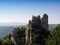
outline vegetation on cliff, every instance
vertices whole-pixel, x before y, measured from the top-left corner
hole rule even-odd
[[[50,34],[46,40],[46,45],[60,45],[60,25],[58,24],[59,25],[55,26],[54,31]]]

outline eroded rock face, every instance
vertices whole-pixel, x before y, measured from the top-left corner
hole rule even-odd
[[[42,25],[47,31],[48,29],[48,18],[47,14],[44,14],[42,18]]]
[[[48,25],[48,18],[47,14],[44,14],[42,18],[42,20],[38,14],[38,16],[34,16],[33,15],[32,20],[29,21],[29,27],[30,29],[29,30],[31,37],[29,36],[31,41],[30,41],[32,45],[45,45],[45,43],[44,39],[47,38],[48,34],[49,36]]]

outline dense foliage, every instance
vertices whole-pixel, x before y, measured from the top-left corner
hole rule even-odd
[[[0,45],[14,45],[14,43],[10,40],[4,39],[0,41]]]
[[[48,36],[48,39],[46,39],[46,45],[60,45],[60,25],[59,24],[53,29],[55,30],[51,33],[52,34]]]
[[[16,33],[15,37],[14,37],[17,44],[18,45],[24,45],[25,43],[25,29],[27,28],[23,27],[18,27],[14,29],[14,33]],[[18,39],[17,40],[17,38],[18,38]],[[19,41],[19,42],[18,43],[18,41]]]

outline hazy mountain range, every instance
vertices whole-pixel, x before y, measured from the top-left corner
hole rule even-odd
[[[23,25],[27,25],[27,23],[23,23],[15,22],[10,22],[8,23],[0,23],[0,26],[14,26]],[[49,24],[49,27],[51,27],[57,24]]]
[[[18,25],[22,26],[20,25],[26,25],[28,23],[23,23],[15,22],[11,22],[9,23],[0,23],[0,26],[20,26]]]

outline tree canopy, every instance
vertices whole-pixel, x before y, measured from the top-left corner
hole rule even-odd
[[[54,30],[51,35],[48,36],[48,39],[46,39],[46,45],[60,45],[60,24],[58,24],[58,25],[54,27]]]

